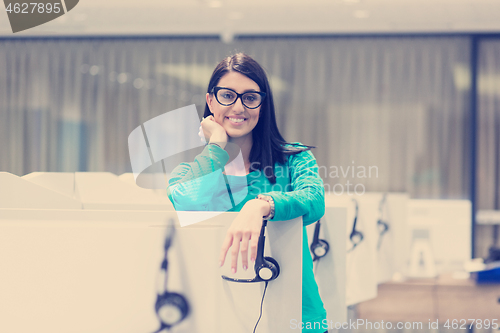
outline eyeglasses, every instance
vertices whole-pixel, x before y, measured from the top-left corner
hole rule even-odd
[[[239,97],[244,106],[249,109],[254,109],[259,107],[262,103],[266,95],[267,94],[263,92],[251,91],[240,94],[231,89],[222,87],[213,87],[212,92],[215,96],[218,103],[224,106],[229,106],[235,103]]]

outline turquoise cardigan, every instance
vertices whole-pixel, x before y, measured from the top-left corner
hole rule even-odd
[[[215,145],[207,145],[192,163],[182,163],[173,170],[169,180],[168,195],[176,210],[199,211],[240,211],[244,204],[261,193],[273,197],[275,204],[275,216],[269,221],[280,221],[293,219],[302,216],[304,225],[303,236],[302,317],[304,327],[302,332],[315,333],[322,333],[328,328],[322,324],[326,322],[326,313],[314,278],[312,258],[308,248],[308,240],[305,226],[317,221],[324,215],[325,207],[323,182],[318,173],[318,168],[315,158],[309,150],[290,156],[284,165],[275,164],[276,183],[272,185],[262,171],[254,171],[245,176],[222,175],[223,168],[229,160],[229,155],[225,150]],[[290,327],[295,327],[301,323],[293,323]]]

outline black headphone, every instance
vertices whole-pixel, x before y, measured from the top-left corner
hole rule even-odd
[[[189,303],[185,297],[178,293],[167,291],[168,263],[168,251],[172,243],[172,241],[175,231],[174,221],[171,218],[170,222],[169,231],[164,244],[164,251],[165,255],[161,265],[161,269],[164,273],[165,278],[163,285],[163,291],[157,295],[157,298],[155,304],[155,308],[156,314],[160,322],[160,328],[156,331],[154,333],[160,332],[166,329],[167,330],[183,321],[188,315],[190,311]]]
[[[319,239],[320,226],[320,221],[319,219],[316,223],[314,233],[313,240],[311,244],[310,249],[313,255],[313,261],[319,260],[319,259],[323,257],[328,253],[329,249],[329,244],[326,240],[322,239]]]
[[[279,264],[276,260],[271,257],[264,257],[263,253],[264,249],[265,239],[264,232],[265,234],[265,228],[267,224],[267,220],[264,220],[262,225],[260,234],[258,242],[257,254],[254,269],[256,274],[255,278],[251,279],[243,279],[231,278],[227,276],[223,275],[222,276],[223,279],[228,281],[235,282],[247,283],[258,282],[267,282],[271,281],[275,279],[279,276],[280,270]]]
[[[364,237],[363,233],[357,230],[356,229],[357,222],[359,210],[358,204],[357,200],[353,198],[353,200],[355,204],[355,214],[352,231],[349,237],[353,245],[347,252],[350,252],[354,250],[362,241]]]
[[[377,249],[380,249],[382,242],[382,241],[384,234],[388,232],[389,228],[389,227],[388,223],[383,220],[383,216],[384,208],[386,201],[387,193],[384,193],[384,194],[379,204],[379,218],[377,222],[377,227],[379,232],[379,236],[377,245]]]

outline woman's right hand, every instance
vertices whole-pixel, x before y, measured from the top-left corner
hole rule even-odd
[[[223,127],[214,120],[216,119],[212,116],[208,116],[202,120],[198,135],[200,136],[202,142],[211,142],[216,143],[223,146],[227,143],[228,139],[227,133]]]

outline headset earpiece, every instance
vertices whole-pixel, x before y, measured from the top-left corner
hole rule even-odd
[[[169,328],[177,324],[187,317],[189,310],[189,306],[187,301],[185,297],[180,294],[171,292],[166,292],[161,295],[158,295],[155,306],[156,313],[158,318],[162,324],[163,328]]]
[[[311,244],[310,249],[313,255],[313,261],[315,261],[323,257],[328,253],[329,249],[329,245],[327,241],[319,238],[320,226],[321,226],[320,221],[319,219],[316,223],[314,233],[313,240]]]
[[[317,243],[314,247],[312,245],[311,248],[313,255],[313,261],[315,261],[323,257],[328,253],[329,249],[329,245],[327,241],[322,239],[319,239]]]
[[[164,258],[160,268],[164,273],[164,279],[162,287],[162,292],[157,294],[157,298],[155,304],[155,311],[160,323],[160,328],[154,333],[157,333],[170,328],[178,324],[188,316],[190,311],[189,303],[183,295],[174,292],[170,292],[166,289],[168,273],[168,251],[172,243],[175,230],[174,221],[171,219],[169,226],[169,231],[164,244]]]
[[[264,220],[258,242],[257,253],[255,263],[254,270],[256,274],[255,278],[251,279],[241,279],[233,278],[223,275],[222,276],[223,279],[228,281],[235,282],[245,283],[260,282],[268,282],[273,280],[277,278],[280,272],[279,264],[274,258],[270,257],[264,257],[263,252],[264,252],[265,238],[264,234],[267,221]]]
[[[275,279],[279,276],[280,270],[279,265],[275,259],[271,257],[264,257],[263,263],[260,267],[256,267],[255,269],[257,277],[258,277],[263,281],[270,281]]]

